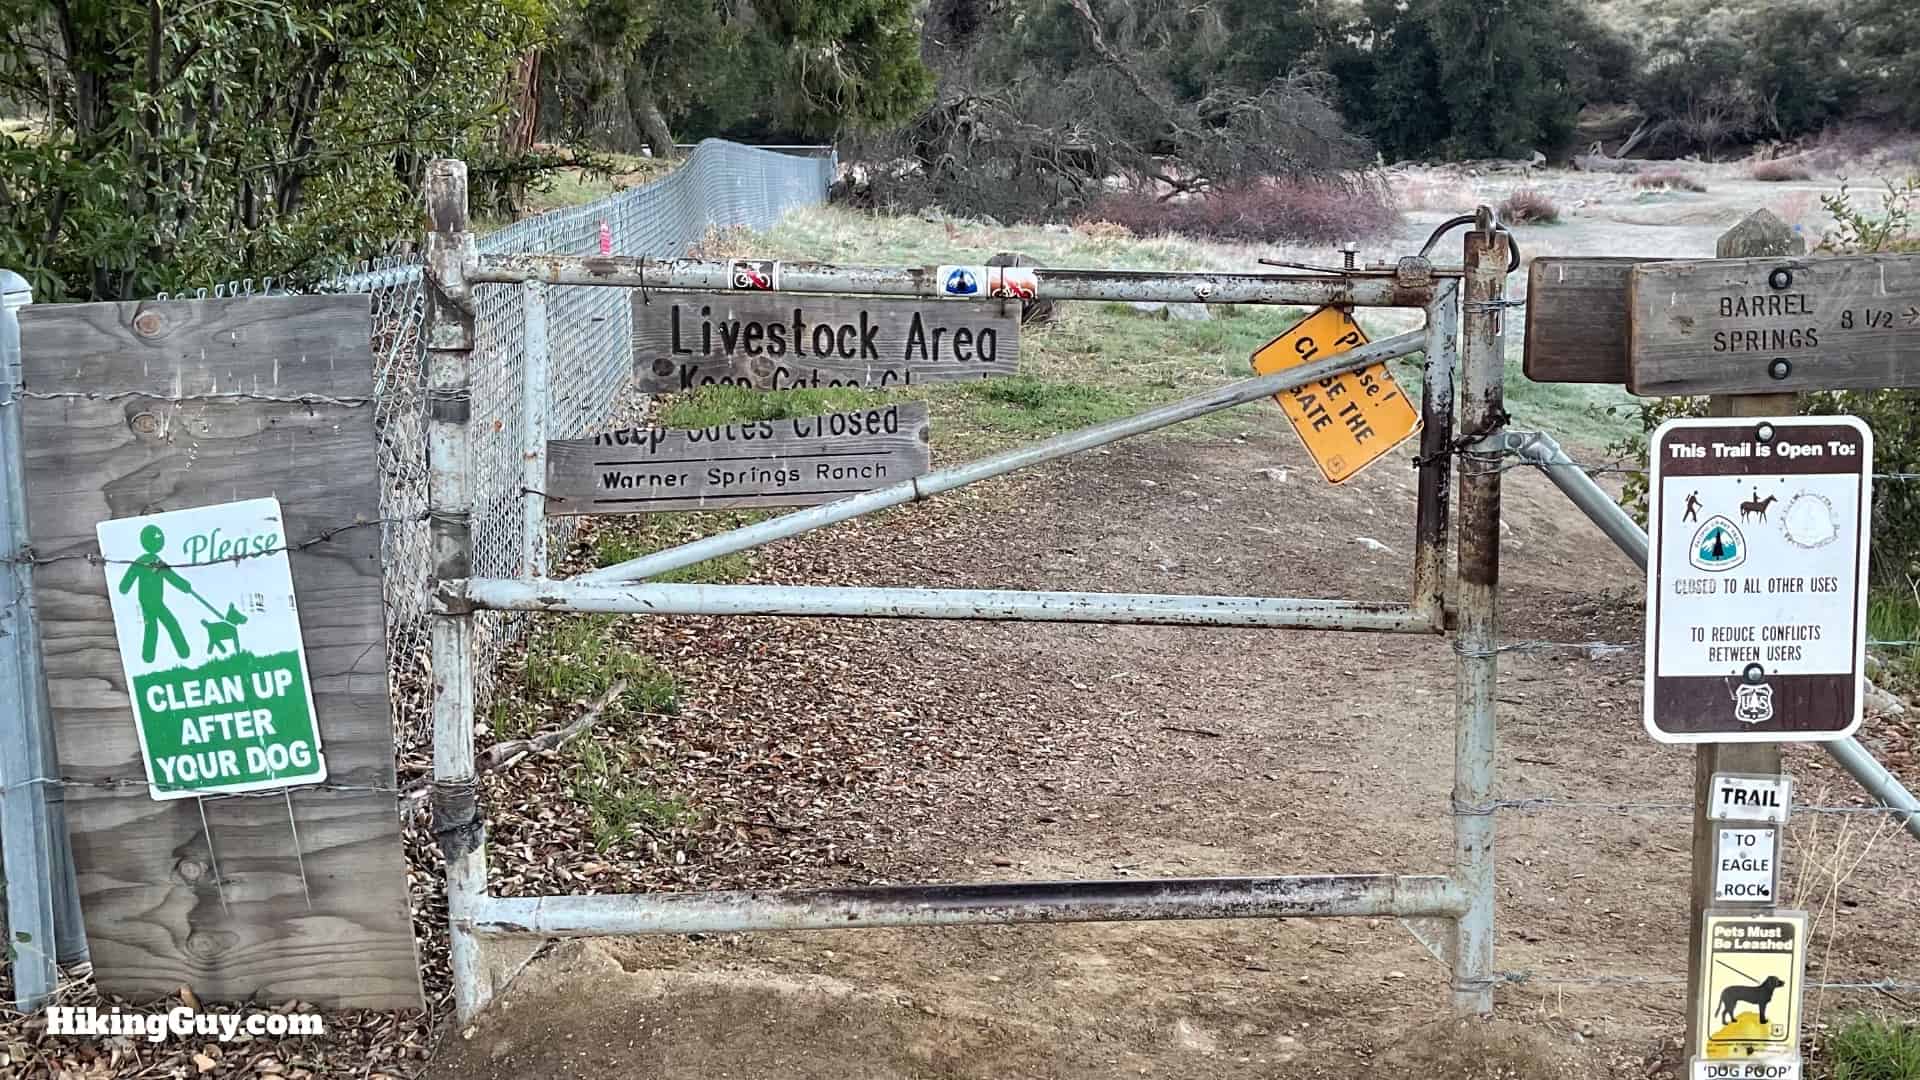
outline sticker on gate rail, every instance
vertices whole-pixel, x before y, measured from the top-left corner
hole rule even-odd
[[[1037,276],[1031,268],[1019,267],[994,266],[988,268],[988,294],[991,298],[1030,300],[1037,299],[1038,284]]]
[[[943,296],[969,298],[987,298],[992,272],[999,269],[982,265],[940,265],[935,268],[934,284],[939,294]]]
[[[1730,914],[1711,912],[1703,914],[1700,999],[1695,1003],[1699,1044],[1688,1049],[1692,1057],[1714,1061],[1797,1057],[1808,917],[1803,911],[1776,911],[1763,914]]]
[[[273,497],[98,522],[96,529],[119,649],[152,798],[165,799],[281,788],[324,781],[326,774],[289,562],[281,507]]]
[[[1873,438],[1865,423],[1848,416],[1682,419],[1661,424],[1650,440],[1648,589],[1644,725],[1654,738],[1664,742],[1811,741],[1843,738],[1858,728],[1862,711]]]
[[[1340,484],[1390,452],[1419,428],[1419,411],[1398,386],[1383,362],[1357,371],[1340,374],[1274,396],[1328,482]],[[1252,370],[1263,375],[1327,359],[1369,341],[1348,311],[1330,307],[1319,309],[1252,354]]]
[[[776,260],[733,260],[730,265],[730,281],[732,289],[747,291],[778,291],[780,287],[780,263]]]

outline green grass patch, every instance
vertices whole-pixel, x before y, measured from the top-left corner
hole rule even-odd
[[[550,706],[592,700],[605,693],[617,681],[626,680],[627,686],[614,705],[628,713],[672,713],[677,709],[679,688],[675,679],[652,660],[616,637],[616,615],[556,616],[544,621],[529,636],[521,670],[522,701],[499,695],[492,705],[488,716],[496,737],[529,737],[538,730]]]
[[[693,429],[720,426],[731,423],[786,419],[860,410],[895,403],[900,399],[879,388],[833,388],[763,391],[740,387],[715,385],[667,399],[657,413],[658,426],[680,429]]]
[[[1920,1080],[1920,1025],[1896,1022],[1872,1016],[1860,1015],[1846,1020],[1833,1037],[1830,1046],[1834,1080]]]
[[[573,745],[568,785],[570,798],[587,810],[589,836],[597,851],[605,852],[648,828],[668,828],[685,821],[691,814],[685,799],[663,793],[643,780],[647,764],[635,750],[615,743],[584,739]]]
[[[1871,639],[1891,641],[1920,641],[1920,603],[1911,591],[1904,589],[1876,589],[1870,593],[1868,605],[1868,632]]]
[[[672,512],[631,516],[608,520],[595,531],[591,542],[594,564],[602,568],[630,560],[709,535],[757,522],[770,515],[759,511],[714,511],[710,512]],[[647,579],[659,583],[732,584],[743,580],[751,571],[751,558],[747,552],[738,552],[711,559]]]

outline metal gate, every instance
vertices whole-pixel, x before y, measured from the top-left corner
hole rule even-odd
[[[503,935],[557,936],[1129,920],[1355,916],[1398,916],[1449,967],[1454,1010],[1490,1012],[1493,1003],[1495,601],[1498,561],[1503,409],[1505,280],[1515,264],[1510,238],[1487,209],[1448,222],[1421,253],[1384,266],[1313,273],[1269,274],[1036,269],[1037,299],[1410,308],[1424,311],[1426,326],[1321,361],[1241,381],[1140,413],[566,579],[475,579],[471,574],[470,404],[472,380],[487,360],[476,356],[474,287],[489,284],[578,285],[667,290],[726,289],[732,272],[727,262],[478,253],[468,227],[464,164],[438,160],[429,169],[427,258],[430,529],[434,555],[432,659],[435,674],[433,828],[446,859],[455,1001],[464,1022],[498,990],[486,943]],[[1450,640],[1457,662],[1453,860],[1444,872],[1025,882],[828,889],[502,898],[486,893],[486,846],[475,772],[474,616],[485,610],[909,618],[1218,626],[1415,634]],[[1256,596],[653,584],[657,575],[1124,439],[1416,352],[1424,354],[1416,539],[1409,595],[1402,604]],[[784,265],[778,291],[940,298],[933,269]],[[1443,231],[1467,225],[1462,267],[1437,267],[1427,258]],[[1453,458],[1460,457],[1457,568],[1446,573]],[[1456,380],[1462,437],[1454,436]]]

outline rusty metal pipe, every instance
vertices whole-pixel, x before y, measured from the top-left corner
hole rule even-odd
[[[1459,528],[1455,602],[1458,610],[1454,816],[1454,877],[1466,894],[1469,906],[1456,923],[1453,954],[1452,999],[1456,1012],[1485,1015],[1493,1010],[1495,882],[1493,794],[1495,775],[1497,656],[1501,447],[1491,436],[1505,423],[1503,305],[1510,251],[1507,234],[1495,229],[1491,211],[1483,207],[1465,242],[1460,417],[1463,434],[1477,440],[1465,446],[1459,468]]]
[[[969,463],[729,531],[599,569],[570,579],[579,583],[602,584],[640,580],[891,507],[926,498],[1033,465],[1040,464],[1273,395],[1327,377],[1419,351],[1425,345],[1425,333],[1413,331],[1349,350],[1324,361],[1243,380],[1137,414],[1070,432]]]
[[[1032,268],[1036,284],[1034,299],[1323,306],[1328,305],[1423,307],[1432,299],[1433,283],[1403,283],[1392,277],[1159,271],[1077,268]],[[734,276],[731,261],[547,254],[480,254],[464,270],[469,284],[541,282],[552,285],[587,285],[669,290],[731,290]],[[944,300],[980,300],[943,294],[934,267],[841,266],[817,263],[781,263],[779,292],[798,294],[861,294]]]
[[[1465,907],[1464,899],[1444,875],[1312,875],[1304,876],[1021,882],[895,886],[814,890],[770,890],[503,898],[489,896],[470,909],[470,931],[480,935],[525,934],[553,937],[659,933],[701,933],[991,924],[1298,917],[1456,917]]]
[[[1416,503],[1415,552],[1411,597],[1413,605],[1430,619],[1435,629],[1444,629],[1447,596],[1446,577],[1454,421],[1454,386],[1459,340],[1459,283],[1446,282],[1437,290],[1434,301],[1428,306],[1423,373],[1422,417]]]
[[[470,609],[678,615],[738,615],[1105,623],[1424,633],[1436,633],[1431,620],[1407,605],[1338,600],[1228,596],[898,588],[675,584],[588,585],[569,580],[476,579],[441,583],[435,598],[444,612]]]

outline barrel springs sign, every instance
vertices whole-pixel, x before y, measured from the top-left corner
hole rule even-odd
[[[971,302],[802,295],[738,291],[636,294],[633,312],[636,389],[648,393],[684,392],[717,385],[767,390],[854,386],[900,386],[1011,375],[1018,369],[1020,304],[1016,301]]]

